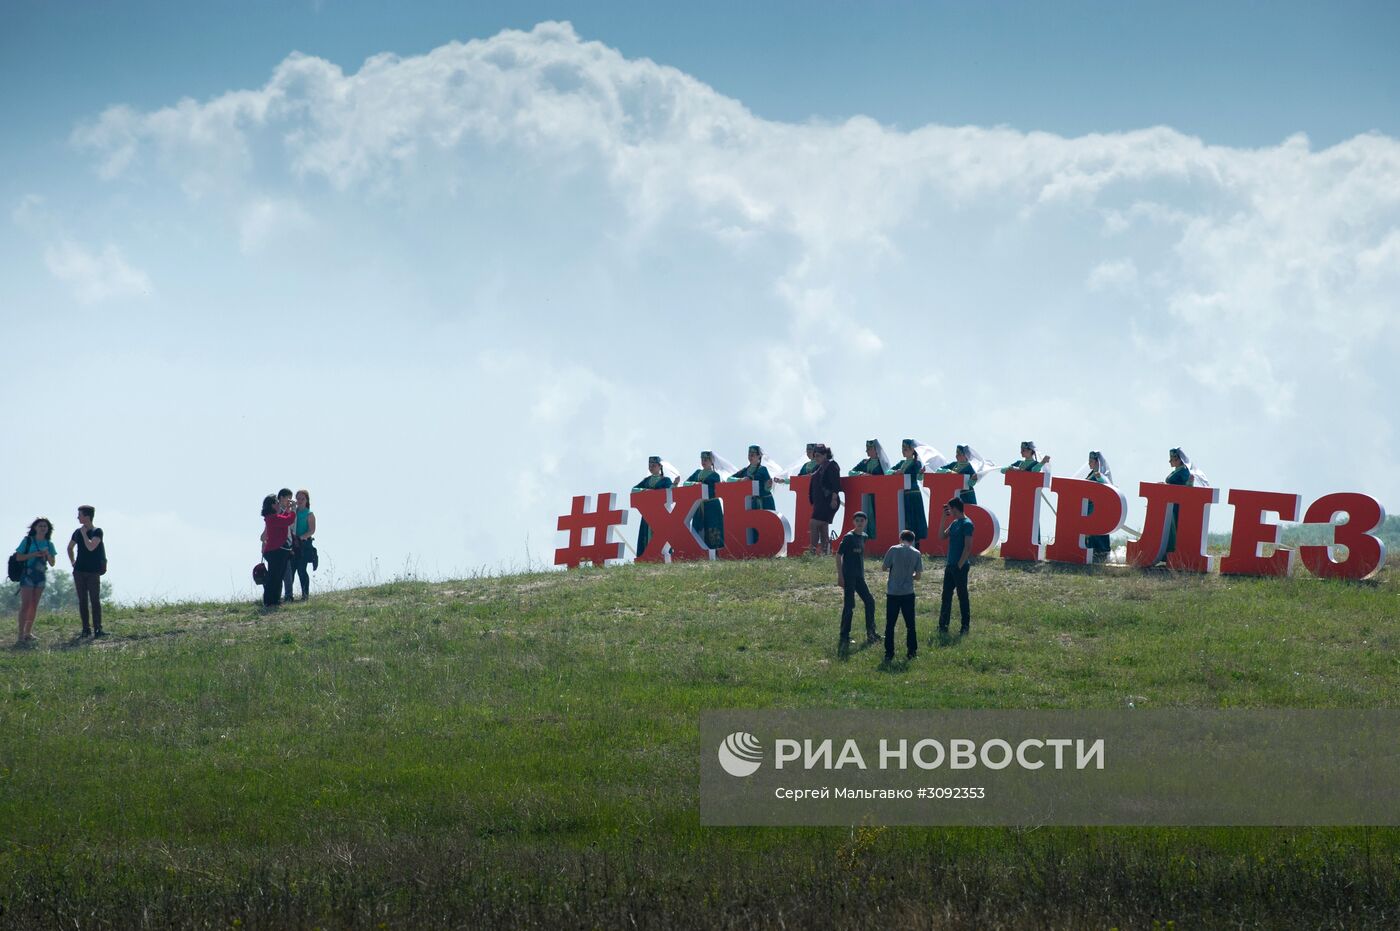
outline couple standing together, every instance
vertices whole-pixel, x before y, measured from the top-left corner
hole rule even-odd
[[[319,564],[313,540],[316,530],[316,520],[310,506],[309,492],[303,489],[296,492],[294,500],[291,489],[283,488],[276,494],[264,497],[261,511],[265,527],[260,538],[263,558],[267,565],[263,581],[263,604],[266,609],[281,604],[284,591],[286,600],[293,601],[293,577],[299,578],[302,600],[309,598],[309,581],[308,566],[313,569]]]
[[[77,509],[79,526],[73,533],[67,546],[67,555],[71,564],[82,627],[80,638],[106,636],[102,626],[101,577],[107,572],[107,559],[102,529],[94,527],[95,507],[83,505]],[[52,541],[53,524],[46,517],[34,519],[11,560],[11,578],[19,584],[20,596],[17,647],[29,646],[37,640],[32,633],[38,607],[47,583],[47,569],[56,563],[57,551]]]
[[[894,654],[894,636],[897,619],[902,615],[906,626],[906,659],[913,659],[917,654],[918,643],[915,619],[915,580],[922,575],[923,563],[912,530],[903,530],[900,535],[901,543],[885,552],[882,567],[887,573],[886,623],[884,635],[884,659],[892,662]],[[944,571],[939,626],[939,634],[946,634],[950,622],[952,597],[957,593],[961,620],[960,634],[968,634],[970,623],[968,579],[973,523],[964,515],[964,503],[955,496],[943,506],[939,532],[949,543]],[[880,639],[874,623],[875,603],[866,583],[864,560],[867,518],[863,511],[852,516],[853,529],[842,537],[836,555],[837,581],[844,591],[838,654],[842,658],[848,656],[855,597],[860,597],[865,607],[867,642],[874,643]]]

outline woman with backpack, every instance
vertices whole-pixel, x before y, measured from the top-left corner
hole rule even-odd
[[[21,597],[18,618],[18,634],[16,646],[24,646],[36,640],[32,632],[39,602],[46,584],[47,568],[55,564],[57,552],[51,540],[52,524],[47,518],[39,517],[31,524],[28,533],[17,548],[13,559],[19,563],[20,575],[18,579]]]

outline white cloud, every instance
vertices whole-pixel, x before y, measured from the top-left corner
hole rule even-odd
[[[1128,290],[1137,282],[1137,269],[1135,264],[1130,258],[1121,260],[1102,262],[1092,269],[1087,280],[1087,286],[1090,291]]]
[[[1172,249],[1098,263],[1087,284],[1092,291],[1122,287],[1141,272],[1159,282],[1155,307],[1188,329],[1195,357],[1178,367],[1210,388],[1242,340],[1280,362],[1281,379],[1299,363],[1296,349],[1270,344],[1270,323],[1286,320],[1337,360],[1394,323],[1385,289],[1367,287],[1359,275],[1400,220],[1400,143],[1372,134],[1314,153],[1301,135],[1272,148],[1249,150],[1212,146],[1166,127],[1074,138],[999,128],[929,126],[903,133],[861,116],[838,124],[769,122],[676,69],[580,39],[568,24],[544,23],[531,30],[445,45],[419,56],[376,55],[351,75],[326,60],[295,53],[278,66],[265,86],[143,113],[118,105],[73,134],[76,142],[97,151],[103,176],[117,177],[152,156],[193,196],[260,171],[323,178],[336,189],[383,197],[410,180],[451,194],[481,159],[523,159],[554,172],[596,170],[643,228],[675,217],[742,251],[761,233],[793,239],[801,249],[774,277],[788,296],[795,330],[817,313],[828,325],[857,333],[857,344],[872,352],[883,344],[871,328],[848,330],[860,311],[857,297],[830,298],[832,266],[913,257],[911,234],[924,224],[980,219],[1008,228],[1034,224],[1042,212],[1100,218],[1105,231],[1120,237],[1142,220],[1176,225]],[[242,243],[249,252],[281,214],[265,199],[242,219]]]
[[[66,237],[47,247],[44,253],[45,265],[53,276],[69,285],[75,297],[82,303],[94,303],[115,298],[144,296],[151,292],[152,286],[145,272],[130,265],[116,246],[108,244],[98,253]]]
[[[278,239],[305,232],[313,226],[310,215],[294,200],[259,196],[242,210],[239,222],[239,237],[240,249],[246,256],[257,253]]]
[[[1293,450],[1343,449],[1347,458],[1384,462],[1400,369],[1389,362],[1400,349],[1400,141],[1372,133],[1317,151],[1300,135],[1256,150],[1218,146],[1162,126],[1077,137],[976,126],[894,129],[867,118],[797,124],[766,120],[683,72],[579,38],[567,24],[550,23],[408,56],[376,55],[354,71],[305,54],[287,57],[262,86],[149,111],[114,106],[73,133],[114,195],[107,220],[137,227],[162,207],[152,227],[195,231],[181,243],[206,277],[236,274],[244,297],[274,294],[347,374],[321,373],[316,388],[327,399],[374,380],[386,354],[412,355],[430,396],[477,446],[453,452],[465,462],[529,459],[529,469],[510,468],[517,501],[497,503],[492,520],[550,527],[559,497],[637,478],[639,456],[660,452],[683,466],[708,444],[728,455],[755,441],[788,462],[812,436],[836,443],[913,435],[942,449],[965,440],[1002,462],[1031,434],[1061,461],[1102,445],[1126,479],[1161,478],[1166,446],[1187,445],[1216,482],[1325,491],[1332,480]],[[119,254],[71,245],[115,238],[66,218],[49,266],[128,289],[143,278]],[[1380,468],[1361,477],[1374,491],[1400,495],[1400,480]],[[377,410],[379,390],[363,402],[381,422],[400,423],[402,412]]]

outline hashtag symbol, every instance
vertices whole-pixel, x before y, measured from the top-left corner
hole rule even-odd
[[[609,542],[612,527],[627,524],[628,512],[615,507],[615,494],[604,493],[597,496],[598,507],[593,508],[594,496],[573,496],[571,513],[558,516],[558,531],[568,531],[568,545],[556,549],[554,564],[575,568],[585,561],[597,566],[605,565],[607,560],[621,560],[623,546],[622,542]]]

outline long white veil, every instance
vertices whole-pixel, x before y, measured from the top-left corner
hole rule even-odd
[[[681,475],[678,469],[668,461],[663,459],[660,464],[662,469],[662,474],[671,479],[673,483],[678,483],[681,479]]]
[[[928,445],[915,443],[916,454],[926,471],[936,470],[947,464],[948,460],[936,449]]]
[[[960,444],[966,451],[969,463],[973,467],[978,480],[999,469],[995,464],[987,460],[969,444]]]
[[[797,461],[790,467],[781,469],[775,472],[770,469],[770,472],[775,480],[779,479],[788,480],[799,475],[802,468],[809,460],[804,451],[803,458]]]
[[[890,470],[891,463],[888,455],[879,440],[877,439],[871,441],[875,447],[877,461],[880,463],[883,473],[888,474]]]
[[[1109,485],[1116,487],[1113,479],[1110,465],[1105,455],[1100,451],[1096,451],[1100,465],[1099,471]],[[1086,457],[1086,461],[1072,477],[1076,479],[1087,479],[1090,472]]]
[[[722,480],[727,479],[734,474],[737,470],[731,462],[717,453],[712,451],[713,463],[715,470],[720,476]]]
[[[1193,477],[1195,485],[1199,486],[1210,487],[1210,483],[1206,476],[1198,469],[1194,466],[1184,449],[1177,447],[1181,460]]]
[[[875,444],[875,461],[879,463],[879,467],[884,474],[889,476],[889,455],[879,440],[871,440],[872,444]],[[861,459],[868,459],[870,456],[861,456]]]
[[[767,469],[771,480],[776,480],[777,478],[786,474],[784,469],[773,459],[765,452],[761,452],[760,465]],[[745,463],[747,468],[747,452]]]

